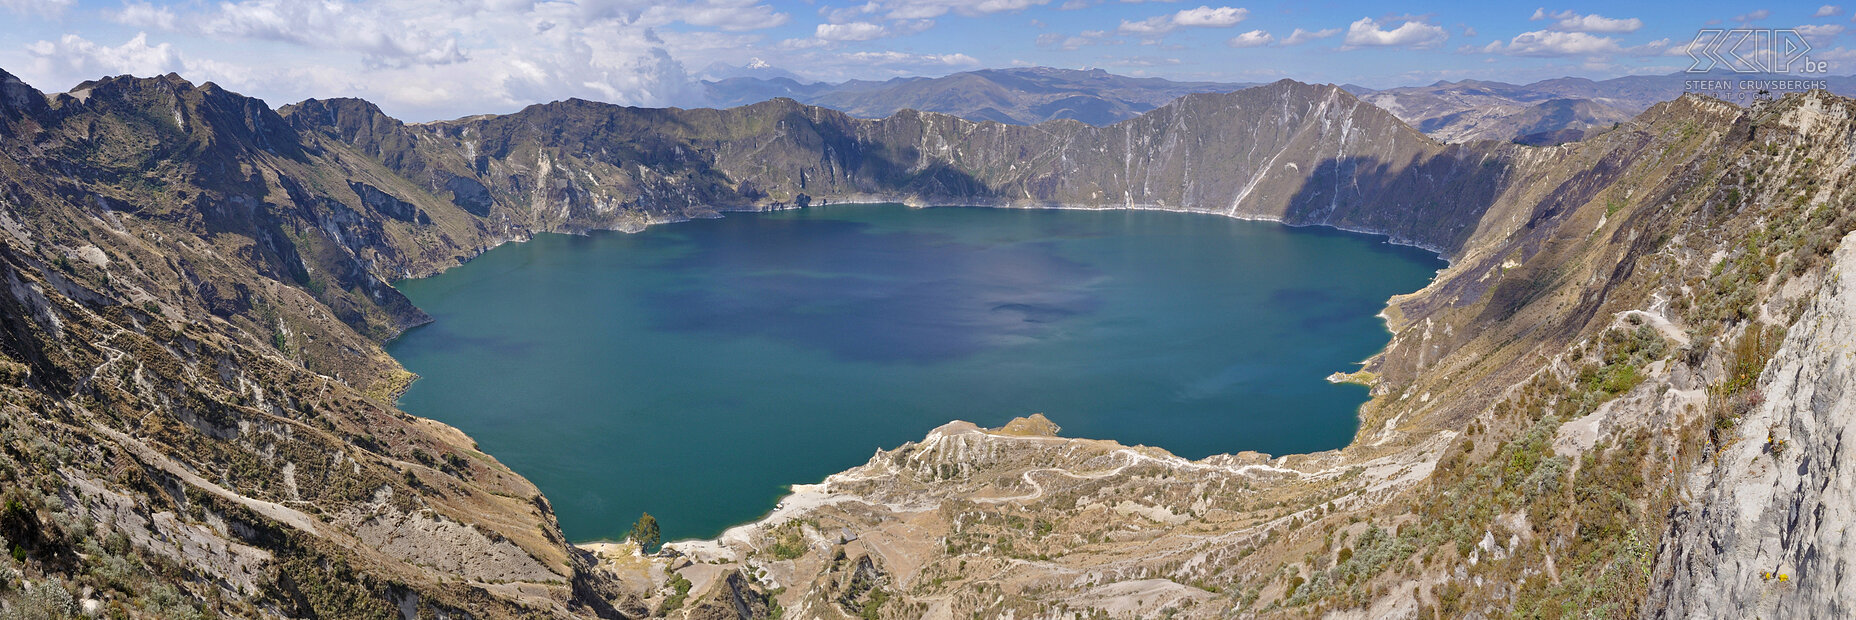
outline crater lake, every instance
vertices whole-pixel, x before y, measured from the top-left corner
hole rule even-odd
[[[1190,213],[835,205],[654,226],[640,233],[549,234],[500,247],[439,275],[395,284],[435,321],[407,332],[387,347],[406,368],[422,376],[399,399],[405,411],[455,425],[550,497],[565,532],[574,540],[620,539],[642,511],[658,517],[666,540],[707,537],[766,513],[793,483],[813,483],[956,419],[994,427],[1018,416],[1043,412],[1069,435],[1156,446],[1189,458],[1246,450],[1283,454],[1340,448],[1354,436],[1366,388],[1325,381],[1379,351],[1390,338],[1378,314],[1390,296],[1422,288],[1445,263],[1427,251],[1388,244],[1379,237]]]

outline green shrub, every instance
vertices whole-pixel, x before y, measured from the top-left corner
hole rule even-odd
[[[681,607],[687,599],[693,585],[689,580],[678,573],[670,573],[669,584],[673,588],[673,593],[667,597],[660,607],[658,615],[665,615]]]

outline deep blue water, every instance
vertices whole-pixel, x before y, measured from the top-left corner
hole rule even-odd
[[[1443,263],[1429,253],[1361,235],[1194,214],[840,205],[657,226],[638,234],[548,235],[499,248],[447,273],[396,285],[437,321],[407,333],[387,349],[421,378],[400,400],[406,411],[456,425],[550,497],[567,534],[577,540],[620,537],[642,510],[660,518],[666,539],[709,536],[766,512],[792,483],[813,483],[956,418],[990,426],[1039,411],[1063,426],[1063,434],[1159,446],[1191,458],[1244,449],[1280,454],[1338,448],[1352,439],[1365,389],[1324,380],[1378,351],[1390,338],[1376,314],[1389,296],[1421,288]]]

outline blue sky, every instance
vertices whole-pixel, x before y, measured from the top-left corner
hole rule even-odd
[[[178,73],[282,104],[310,97],[357,96],[371,99],[396,116],[415,121],[515,110],[530,103],[577,97],[634,105],[702,105],[700,81],[725,67],[762,66],[813,80],[875,79],[1018,66],[1100,68],[1122,74],[1188,80],[1259,82],[1282,78],[1386,87],[1470,78],[1522,82],[1564,76],[1600,78],[1679,71],[1691,65],[1683,50],[1701,28],[1799,28],[1836,75],[1856,73],[1856,55],[1847,47],[1856,25],[1843,5],[1702,1],[1634,3],[1510,4],[1497,2],[1403,3],[1392,13],[1383,2],[1349,1],[1264,3],[1139,0],[860,0],[856,2],[760,0],[403,0],[224,0],[220,1],[0,0],[0,17],[12,22],[0,33],[0,67],[50,92],[102,75]]]

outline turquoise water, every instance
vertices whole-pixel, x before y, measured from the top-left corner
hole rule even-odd
[[[765,513],[790,484],[815,482],[957,418],[988,426],[1043,411],[1069,435],[1152,445],[1192,458],[1247,449],[1280,454],[1338,448],[1352,439],[1365,389],[1324,380],[1381,349],[1389,338],[1376,314],[1389,296],[1421,288],[1443,263],[1428,253],[1359,235],[1194,214],[840,205],[657,226],[638,234],[548,235],[498,248],[443,274],[396,285],[437,321],[408,332],[387,350],[421,378],[400,400],[405,411],[454,424],[548,495],[571,539],[619,538],[643,510],[659,518],[666,540],[709,536]]]

